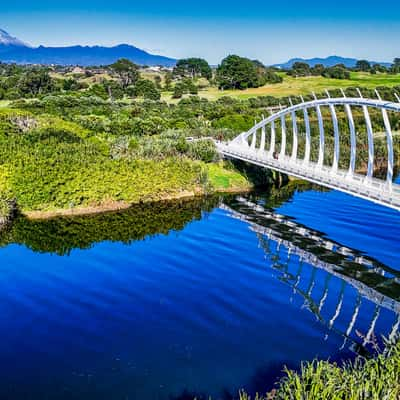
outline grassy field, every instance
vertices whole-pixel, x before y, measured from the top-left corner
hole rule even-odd
[[[9,105],[10,101],[8,100],[0,100],[0,108],[3,107],[7,107]]]
[[[204,79],[200,79],[197,83],[200,87],[199,96],[211,100],[216,100],[225,96],[243,99],[260,96],[272,96],[279,97],[311,94],[313,91],[318,93],[328,89],[332,89],[352,87],[356,87],[375,88],[379,86],[386,86],[391,87],[400,85],[400,74],[395,75],[389,74],[381,74],[371,75],[370,73],[356,72],[351,72],[351,78],[346,80],[325,78],[321,76],[304,77],[294,78],[282,72],[283,82],[279,84],[268,84],[262,87],[245,90],[229,90],[221,91],[215,86],[207,86],[208,82]],[[154,81],[156,76],[160,76],[163,84],[166,72],[160,72],[150,71],[143,69],[140,73],[144,79],[148,79]],[[103,79],[114,79],[107,74],[103,74],[85,78],[80,78],[79,80],[88,84],[99,82]],[[162,92],[162,100],[171,103],[176,103],[180,100],[172,99],[172,92]],[[62,79],[73,76],[73,74],[68,74],[64,76],[56,73],[52,73],[52,77]],[[0,107],[8,104],[0,100]]]
[[[400,74],[395,75],[387,74],[382,74],[372,75],[367,73],[351,72],[351,79],[345,80],[333,79],[325,78],[320,76],[314,77],[306,77],[294,78],[283,74],[284,80],[281,84],[269,84],[259,88],[254,88],[242,91],[232,90],[221,91],[214,87],[209,87],[199,92],[199,96],[211,100],[215,100],[221,97],[226,96],[244,99],[260,96],[269,96],[282,97],[290,95],[302,95],[309,94],[314,91],[321,92],[325,89],[332,89],[350,87],[361,87],[374,88],[378,86],[395,86],[400,85]],[[171,101],[171,93],[163,93],[163,99],[167,101]]]

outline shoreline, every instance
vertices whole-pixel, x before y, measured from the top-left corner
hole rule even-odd
[[[221,194],[231,194],[248,193],[253,190],[253,187],[233,188],[220,189],[217,191],[210,193],[206,193],[199,191],[185,191],[172,195],[167,195],[155,200],[145,200],[133,202],[119,201],[114,201],[104,202],[101,204],[93,206],[77,207],[66,209],[59,209],[48,211],[22,211],[19,213],[29,220],[43,220],[61,217],[87,216],[122,211],[126,210],[137,204],[147,204],[166,201],[183,200],[187,200]]]

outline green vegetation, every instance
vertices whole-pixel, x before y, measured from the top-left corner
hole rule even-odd
[[[198,58],[191,58],[187,59],[183,59],[178,61],[173,71],[173,75],[179,77],[183,77],[181,78],[188,77],[194,79],[200,77],[210,80],[212,79],[212,70],[206,60]]]
[[[366,97],[375,97],[374,89],[378,86],[383,97],[395,101],[394,92],[400,90],[400,76],[393,73],[349,71],[340,66],[327,69],[321,66],[294,65],[293,71],[279,72],[260,63],[236,56],[228,56],[214,72],[204,59],[182,59],[172,72],[161,69],[141,69],[130,61],[122,59],[109,66],[84,68],[25,66],[0,64],[0,119],[0,189],[5,200],[16,199],[23,212],[97,207],[101,209],[116,202],[123,204],[208,193],[216,191],[246,190],[252,185],[266,185],[280,181],[279,177],[257,173],[239,163],[234,167],[228,163],[221,164],[213,142],[201,138],[210,137],[220,140],[227,140],[248,129],[269,112],[268,108],[288,104],[302,100],[295,95],[300,94],[307,100],[314,89],[321,97],[324,87],[331,88],[331,95],[339,94],[336,88],[349,86],[346,92],[349,96],[358,95],[352,87],[359,86]],[[355,120],[359,133],[359,169],[364,168],[367,151],[365,130],[362,125],[362,112],[355,112]],[[376,151],[378,160],[385,157],[384,134],[380,113],[373,114],[372,118],[377,137]],[[309,112],[313,139],[318,131],[316,114]],[[348,129],[344,112],[339,106],[338,111],[342,132]],[[327,149],[334,145],[328,136],[333,126],[326,117]],[[400,131],[399,116],[390,114],[393,129]],[[342,164],[348,161],[348,143],[342,146]],[[312,140],[312,159],[317,153],[317,141]],[[218,90],[216,86],[248,90]],[[302,115],[298,115],[299,129],[303,129]],[[289,153],[291,129],[288,125],[289,143],[287,149]],[[299,153],[304,152],[304,146],[300,140]],[[395,136],[396,147],[400,147],[399,137]],[[279,122],[277,127],[277,142],[279,147]],[[344,70],[348,79],[341,79]],[[204,97],[217,99],[213,103]],[[187,141],[188,137],[202,140]]]
[[[221,163],[217,164],[213,163],[208,166],[208,173],[211,184],[216,191],[224,191],[228,190],[235,191],[247,188],[251,188],[244,174],[241,174],[237,171],[231,166],[231,168],[227,167],[226,164]]]
[[[370,73],[356,72],[350,72],[350,77],[347,79],[335,79],[323,76],[293,77],[284,72],[278,72],[279,75],[283,77],[283,82],[273,84],[267,83],[266,85],[256,88],[251,88],[243,90],[220,90],[212,85],[199,91],[199,96],[211,100],[216,100],[222,97],[230,97],[244,100],[247,99],[262,96],[270,96],[277,97],[307,95],[312,92],[321,93],[326,89],[331,90],[340,88],[357,87],[370,89],[383,86],[390,87],[395,87],[400,85],[400,75],[396,74],[380,73],[372,76]],[[161,98],[169,102],[171,97],[168,93],[164,93]]]
[[[248,59],[234,55],[230,55],[221,62],[216,71],[216,78],[219,88],[224,90],[227,89],[239,89],[241,90],[251,88],[257,88],[263,86],[268,82],[273,83],[278,83],[282,81],[282,78],[275,73],[270,69],[268,70],[260,61],[252,61]]]
[[[99,134],[74,122],[48,115],[38,116],[27,112],[3,110],[0,120],[3,129],[0,138],[0,189],[3,196],[8,199],[15,198],[23,211],[48,210],[100,206],[115,201],[131,204],[141,201],[153,201],[179,196],[190,195],[223,189],[209,181],[207,164],[218,159],[213,143],[205,141],[187,143],[182,133],[167,131],[163,134],[145,138],[137,135],[125,135]],[[250,186],[243,177],[241,189]],[[218,172],[225,176],[224,168],[220,165]],[[96,129],[102,121],[92,124]],[[235,175],[235,172],[225,171],[229,175]],[[219,174],[213,170],[213,177]]]
[[[323,400],[396,400],[400,398],[400,340],[396,343],[389,343],[385,351],[373,358],[367,359],[359,357],[353,362],[349,362],[342,366],[326,361],[320,361],[306,362],[302,364],[300,372],[296,372],[286,369],[285,372],[286,376],[280,380],[275,390],[265,396],[256,395],[255,400],[298,400],[302,399]],[[240,400],[252,400],[245,392],[240,392]]]

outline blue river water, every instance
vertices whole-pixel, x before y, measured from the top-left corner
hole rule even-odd
[[[335,191],[301,190],[295,188],[284,196],[272,199],[263,193],[136,208],[119,214],[36,222],[20,219],[1,237],[0,260],[0,399],[186,399],[211,395],[215,399],[235,398],[242,387],[251,393],[270,391],[281,374],[284,365],[297,369],[302,360],[311,360],[315,357],[340,361],[368,352],[385,337],[394,337],[400,328],[400,213]]]

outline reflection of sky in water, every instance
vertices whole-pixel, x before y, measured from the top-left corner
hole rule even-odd
[[[399,296],[397,274],[391,268],[397,268],[396,239],[399,235],[399,215],[370,204],[332,193],[304,192],[278,209],[279,214],[296,216],[296,221],[278,217],[241,201],[226,201],[227,209],[217,209],[204,215],[201,220],[188,223],[184,229],[126,245],[116,242],[104,241],[87,250],[74,249],[68,257],[37,253],[19,245],[10,245],[0,250],[0,336],[1,376],[0,397],[26,399],[26,393],[35,398],[87,399],[132,398],[162,399],[178,395],[186,390],[213,394],[216,399],[224,392],[236,393],[239,388],[262,391],[271,386],[285,363],[291,366],[316,356],[341,360],[361,350],[366,339],[390,334],[397,320],[394,310],[399,305],[390,298]],[[374,236],[373,231],[384,226],[386,230]],[[328,239],[312,229],[326,232]]]

